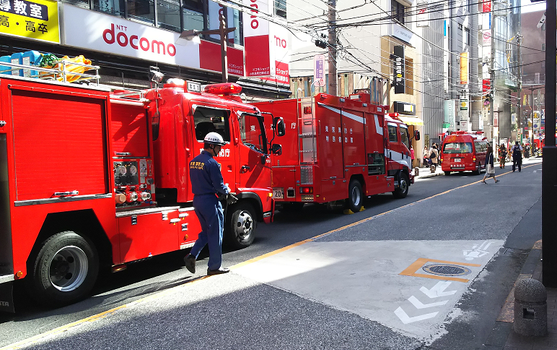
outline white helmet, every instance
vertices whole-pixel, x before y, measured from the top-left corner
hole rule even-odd
[[[221,135],[215,132],[208,132],[204,138],[204,143],[208,144],[217,145],[223,146],[225,143]]]

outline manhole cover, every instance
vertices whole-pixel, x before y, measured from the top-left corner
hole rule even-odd
[[[470,274],[471,270],[465,267],[457,265],[447,264],[433,264],[422,267],[425,272],[436,275],[441,276],[460,276]]]

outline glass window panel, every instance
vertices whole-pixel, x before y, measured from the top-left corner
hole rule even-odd
[[[180,18],[180,5],[178,1],[172,0],[157,0],[157,11],[158,23],[161,28],[163,28],[179,32],[181,31]]]
[[[154,23],[154,0],[127,0],[128,17],[131,18],[151,23]]]
[[[93,0],[93,8],[94,10],[114,15],[119,16],[124,16],[125,10],[124,11],[125,6],[123,0]]]
[[[63,2],[74,5],[75,6],[86,9],[89,9],[89,2],[86,0],[64,0]]]
[[[183,30],[188,30],[192,29],[197,30],[204,30],[203,15],[202,13],[193,11],[188,9],[183,9],[183,14],[184,26]]]
[[[276,0],[274,1],[275,7],[275,14],[280,17],[285,18],[287,18],[287,13],[286,0]]]

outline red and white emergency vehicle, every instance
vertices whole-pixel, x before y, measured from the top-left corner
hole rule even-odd
[[[442,163],[441,166],[446,175],[450,175],[451,172],[458,172],[471,171],[475,174],[479,174],[485,167],[485,161],[488,143],[487,139],[482,131],[472,132],[456,131],[444,138],[441,148],[440,157]]]
[[[348,209],[356,212],[362,209],[365,196],[391,192],[397,197],[405,197],[413,180],[410,147],[411,138],[409,134],[407,125],[396,118],[386,115],[384,106],[370,103],[370,95],[366,93],[353,94],[346,98],[321,93],[313,97],[253,103],[264,113],[268,112],[277,117],[282,117],[286,127],[286,136],[281,140],[283,152],[272,159],[273,174],[272,178],[273,198],[285,209],[300,208],[305,203],[324,203],[345,202]],[[419,140],[419,132],[414,136]]]
[[[242,88],[235,84],[208,85],[203,90],[197,85],[174,79],[163,86],[136,93],[116,92],[103,88],[0,75],[0,311],[14,311],[12,289],[14,281],[22,280],[35,299],[47,305],[69,304],[84,297],[91,291],[100,268],[122,269],[128,263],[193,246],[201,227],[191,204],[193,198],[187,164],[203,149],[203,137],[210,131],[219,132],[227,143],[216,158],[221,165],[224,180],[240,200],[226,209],[225,240],[237,249],[252,244],[257,221],[271,222],[274,210],[270,180],[271,173],[270,148],[261,113],[253,106],[242,103],[237,95]],[[278,120],[274,130],[285,130]],[[278,152],[281,146],[273,145],[273,149]]]

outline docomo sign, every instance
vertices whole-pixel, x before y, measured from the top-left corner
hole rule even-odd
[[[115,42],[120,46],[125,48],[129,45],[132,49],[161,54],[162,49],[162,55],[168,55],[172,57],[176,56],[176,49],[175,45],[171,43],[165,44],[164,42],[154,39],[150,41],[144,37],[141,38],[134,34],[129,37],[125,32],[127,31],[127,27],[122,25],[116,25],[116,29],[114,23],[111,23],[110,29],[105,29],[103,32],[103,38],[104,42],[110,45],[114,44]],[[156,47],[157,52],[154,51]]]
[[[259,14],[259,9],[258,0],[250,0],[250,5],[252,14],[250,16],[250,25],[252,29],[257,29],[259,26],[259,22],[257,18],[258,12]]]

